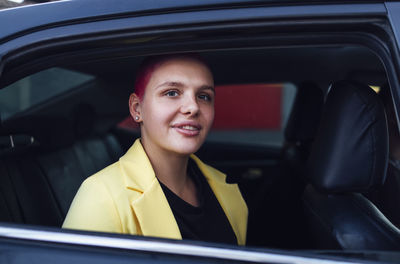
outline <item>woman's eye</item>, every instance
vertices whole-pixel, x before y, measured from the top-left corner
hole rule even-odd
[[[178,92],[176,91],[168,91],[164,94],[169,97],[174,97],[178,96]]]
[[[211,101],[212,99],[212,97],[210,95],[206,94],[202,94],[198,96],[200,97],[199,98],[205,101]]]

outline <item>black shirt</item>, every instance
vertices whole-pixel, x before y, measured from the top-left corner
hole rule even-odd
[[[197,166],[190,158],[188,166],[188,174],[192,179],[196,187],[199,204],[198,207],[193,206],[182,199],[170,190],[170,189],[160,182],[160,184],[165,194],[176,220],[183,239],[199,240],[211,242],[219,242],[233,244],[237,244],[237,240],[232,228],[223,210],[208,183],[206,179]]]

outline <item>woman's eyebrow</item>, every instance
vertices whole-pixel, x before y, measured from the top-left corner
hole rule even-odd
[[[167,82],[162,83],[155,88],[158,89],[164,87],[173,87],[180,88],[185,86],[182,82],[170,81],[165,81]],[[203,84],[200,88],[200,90],[211,90],[211,91],[215,92],[214,86],[204,85]]]
[[[200,87],[200,90],[210,90],[214,92],[215,92],[215,90],[214,86],[204,85]]]
[[[169,87],[181,87],[185,86],[182,84],[184,83],[171,81],[167,81],[157,86],[156,89],[162,87],[166,86]]]

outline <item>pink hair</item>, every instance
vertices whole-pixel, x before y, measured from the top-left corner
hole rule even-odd
[[[196,53],[186,53],[184,54],[175,54],[159,55],[147,57],[142,63],[139,68],[134,85],[134,91],[141,101],[142,100],[147,86],[150,80],[152,75],[157,68],[165,62],[169,60],[174,59],[185,58],[195,60],[201,62],[209,68],[207,63],[205,62],[203,58]]]

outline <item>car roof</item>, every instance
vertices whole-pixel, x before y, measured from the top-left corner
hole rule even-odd
[[[322,1],[310,0],[306,1],[282,0],[264,0],[260,1],[250,0],[205,0],[199,1],[195,0],[175,1],[139,0],[132,1],[118,0],[113,0],[111,5],[109,1],[95,0],[60,0],[62,1],[51,2],[14,8],[0,10],[0,24],[8,26],[2,28],[0,32],[0,43],[14,36],[18,36],[24,32],[37,30],[43,27],[48,27],[65,24],[78,22],[83,20],[87,22],[99,19],[100,18],[105,19],[113,17],[118,17],[135,14],[136,15],[153,13],[172,12],[181,12],[191,10],[200,10],[222,8],[228,8],[252,6],[279,5],[279,6],[320,2]],[[354,0],[352,3],[362,3],[383,2],[381,1],[361,0],[361,1]],[[343,3],[343,1],[331,0],[325,0],[324,3]],[[14,19],[23,17],[25,19]]]

